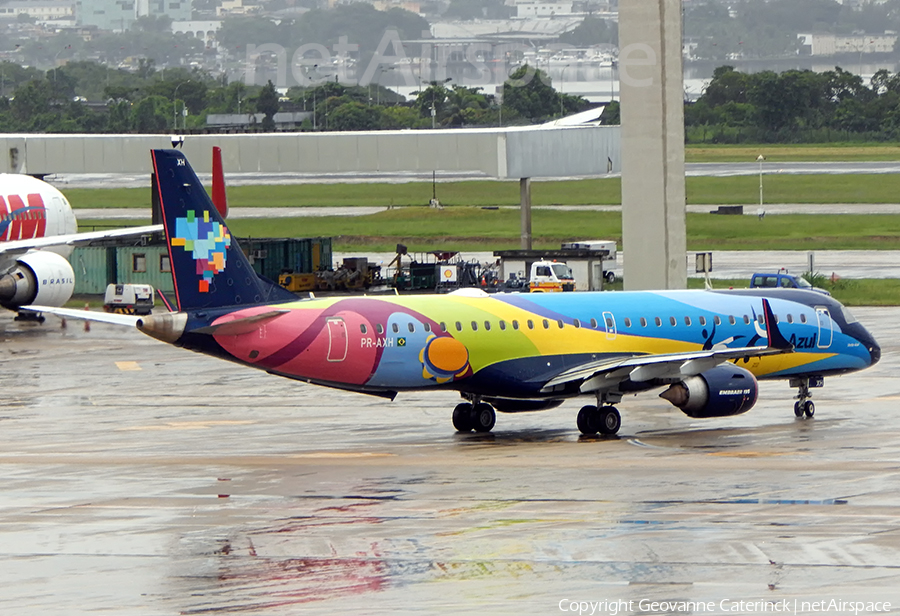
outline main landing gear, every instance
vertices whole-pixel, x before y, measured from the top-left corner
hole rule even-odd
[[[598,433],[606,435],[611,435],[616,434],[621,425],[621,418],[619,413],[615,407],[611,406],[600,406],[588,405],[581,408],[577,416],[577,426],[583,435],[594,435]]]
[[[796,418],[812,418],[815,413],[815,405],[811,399],[810,388],[819,388],[823,386],[824,382],[824,378],[816,375],[811,377],[801,377],[790,379],[790,386],[798,388],[797,400],[794,405],[794,413]]]
[[[477,432],[490,432],[495,425],[496,415],[494,408],[489,404],[482,402],[473,403],[465,402],[457,405],[454,410],[452,419],[454,427],[460,432],[468,432],[473,430]]]

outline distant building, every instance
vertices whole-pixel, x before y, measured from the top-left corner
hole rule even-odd
[[[174,21],[189,21],[192,16],[192,9],[191,0],[76,0],[76,22],[78,26],[95,26],[100,29],[120,32],[129,30],[137,18],[150,15],[159,16],[166,15]]]
[[[827,33],[798,34],[800,55],[821,56],[829,56],[847,54],[891,53],[898,38],[897,33],[887,32],[883,34],[838,35]]]
[[[264,114],[207,114],[206,124],[208,128],[222,132],[241,131],[260,127],[263,119]],[[291,130],[300,128],[304,120],[312,120],[313,112],[277,112],[273,118],[277,130]]]
[[[530,0],[516,2],[516,18],[551,17],[559,15],[571,15],[573,12],[573,2],[545,2]]]
[[[0,5],[0,19],[16,18],[20,14],[25,14],[39,21],[73,18],[75,14],[75,2],[62,0],[33,0],[29,1],[15,0]]]
[[[196,38],[202,40],[206,47],[216,47],[216,35],[221,26],[222,21],[214,20],[207,20],[205,21],[173,21],[171,29],[174,34],[185,34]]]
[[[216,16],[219,17],[241,15],[247,15],[259,13],[261,9],[260,5],[249,2],[245,4],[243,0],[223,0],[216,9]]]

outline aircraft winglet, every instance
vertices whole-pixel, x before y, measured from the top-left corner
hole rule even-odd
[[[768,300],[764,298],[762,301],[763,305],[765,324],[769,348],[783,350],[792,349],[793,347],[780,331]]]

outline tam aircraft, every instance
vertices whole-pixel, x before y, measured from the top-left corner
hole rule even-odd
[[[583,434],[616,434],[622,421],[615,406],[624,395],[666,386],[661,396],[693,418],[725,417],[746,412],[757,402],[758,379],[785,379],[798,390],[794,410],[796,417],[812,417],[815,410],[809,389],[822,386],[824,377],[859,371],[879,361],[881,349],[871,334],[838,301],[815,292],[790,289],[534,294],[486,294],[478,290],[440,295],[311,298],[302,300],[256,275],[182,153],[172,150],[152,150],[175,285],[175,304],[169,313],[138,317],[31,306],[34,310],[129,325],[164,342],[304,382],[394,399],[398,392],[433,389],[458,391],[463,400],[452,412],[453,426],[460,431],[491,431],[498,411],[515,413],[555,407],[568,397],[586,396],[597,401],[580,409],[576,424]]]
[[[63,194],[51,185],[28,175],[0,174],[0,307],[18,311],[22,306],[35,303],[52,307],[63,306],[71,297],[74,290],[75,273],[67,259],[75,245],[101,239],[138,236],[163,230],[159,225],[77,234],[77,222],[71,206]]]

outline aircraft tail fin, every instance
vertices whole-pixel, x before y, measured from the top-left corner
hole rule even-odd
[[[224,176],[221,148],[215,145],[212,150],[213,151],[212,168],[212,200],[222,219],[226,219],[228,215],[228,207],[226,190]]]
[[[271,282],[258,277],[182,152],[175,150],[152,150],[152,160],[157,181],[175,289],[175,302],[178,310],[183,311],[222,307],[239,307],[296,301],[296,296]]]

